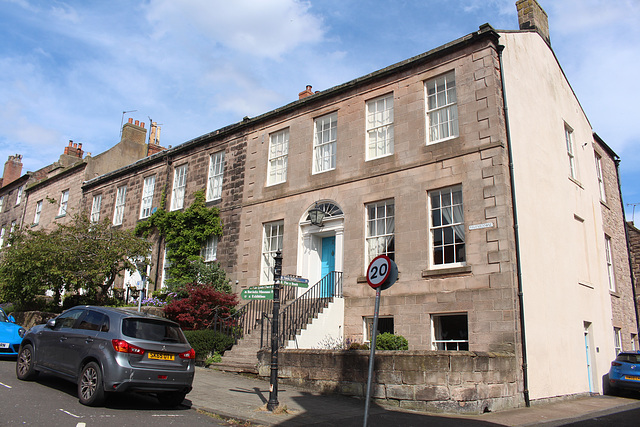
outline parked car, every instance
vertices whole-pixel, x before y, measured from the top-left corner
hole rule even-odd
[[[40,372],[50,373],[77,383],[79,401],[84,405],[97,406],[103,404],[106,393],[135,391],[155,394],[162,405],[177,406],[191,390],[195,369],[195,352],[188,342],[178,324],[163,318],[125,309],[90,306],[76,306],[43,324],[32,327],[24,337],[20,347],[16,368],[17,377],[21,380],[31,380]]]
[[[608,374],[608,391],[606,387],[605,383],[605,394],[616,394],[617,391],[621,389],[627,389],[640,391],[640,352],[621,352],[616,356],[615,360],[611,362],[611,367]]]
[[[5,311],[0,307],[0,356],[16,356],[19,350],[20,344],[26,332],[25,328],[15,323],[15,319],[11,315],[7,315]]]

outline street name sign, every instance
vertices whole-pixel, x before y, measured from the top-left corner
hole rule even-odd
[[[258,287],[253,287],[245,289],[241,291],[241,298],[247,300],[273,300],[273,286],[256,286]]]
[[[285,275],[281,277],[281,284],[283,285],[294,286],[303,288],[307,288],[309,283],[309,280],[298,276],[292,275]]]

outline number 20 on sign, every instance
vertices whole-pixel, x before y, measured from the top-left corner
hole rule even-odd
[[[380,255],[372,260],[368,268],[367,275],[367,281],[370,286],[375,289],[380,286],[388,280],[391,269],[391,261],[389,257],[385,255]]]

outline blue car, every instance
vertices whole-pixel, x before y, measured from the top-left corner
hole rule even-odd
[[[16,324],[13,316],[6,314],[2,308],[0,308],[0,356],[17,356],[19,351],[20,344],[26,332],[26,329]]]
[[[621,389],[626,389],[640,391],[640,352],[622,352],[617,355],[615,360],[611,363],[611,367],[608,376],[608,383],[609,389],[607,394],[615,394]]]

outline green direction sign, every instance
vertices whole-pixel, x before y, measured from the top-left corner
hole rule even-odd
[[[273,300],[273,286],[256,286],[258,287],[253,287],[245,289],[241,291],[241,298],[247,300]]]
[[[309,283],[308,279],[305,279],[301,277],[292,275],[285,275],[281,277],[281,284],[283,285],[294,286],[303,288],[307,288]]]

